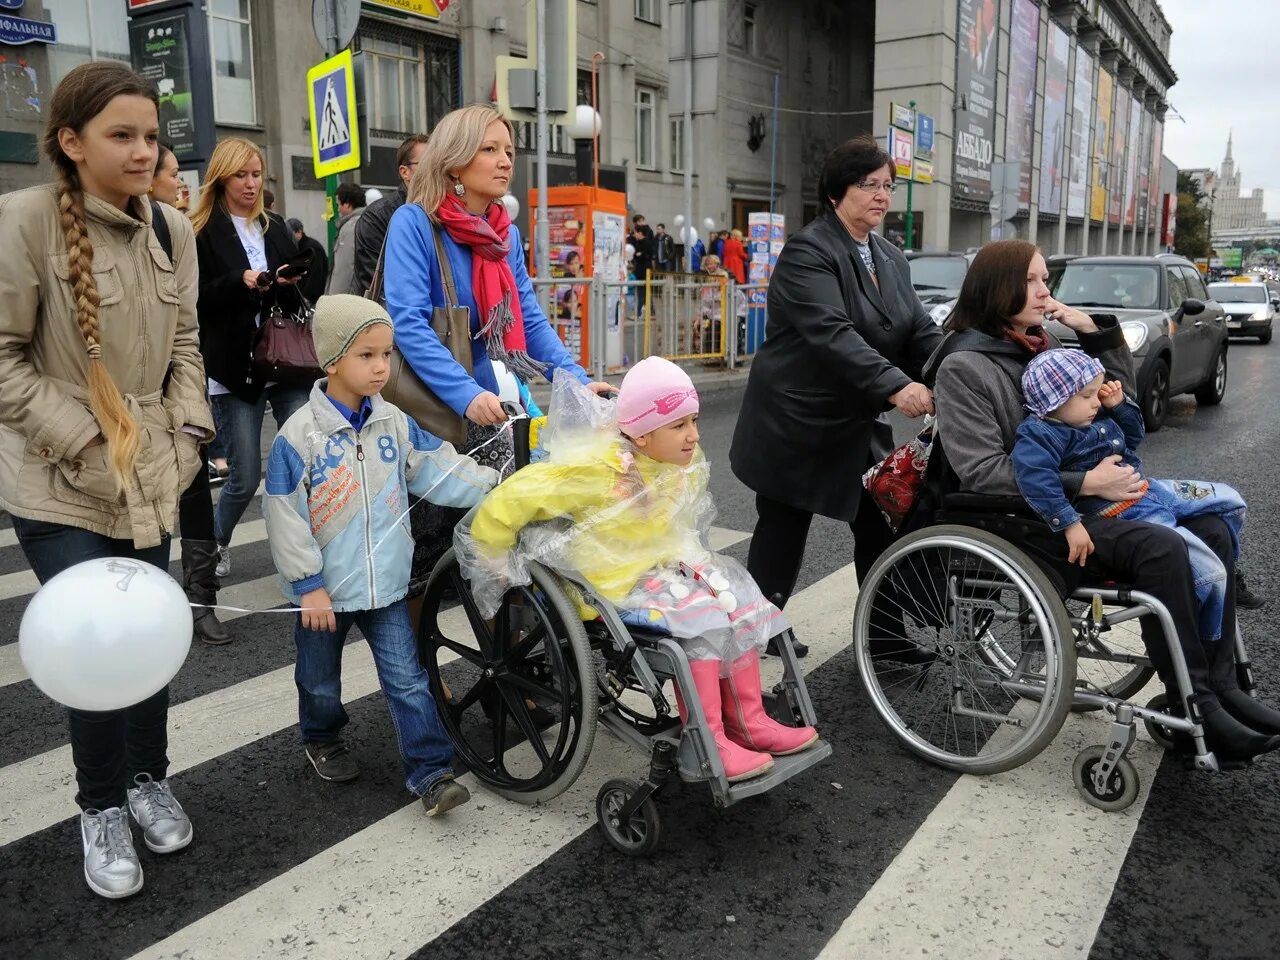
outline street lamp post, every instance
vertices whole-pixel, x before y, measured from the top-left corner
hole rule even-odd
[[[914,225],[913,202],[914,164],[914,140],[915,134],[913,130],[913,148],[912,171],[908,176],[905,221],[905,232],[904,244],[907,250],[914,249]],[[917,102],[913,99],[908,103],[914,117]]]

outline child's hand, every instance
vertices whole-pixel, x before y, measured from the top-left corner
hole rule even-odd
[[[1069,547],[1068,563],[1085,566],[1087,559],[1095,550],[1093,542],[1082,522],[1078,521],[1067,528],[1065,532]]]
[[[336,617],[332,607],[331,599],[325,588],[321,587],[303,595],[300,600],[302,623],[305,629],[332,632],[336,632]]]
[[[1105,383],[1098,389],[1098,397],[1104,407],[1111,409],[1121,404],[1125,398],[1122,384],[1118,381],[1110,381]]]

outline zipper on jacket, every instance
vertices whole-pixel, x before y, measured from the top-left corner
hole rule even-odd
[[[370,609],[377,609],[376,595],[375,572],[373,559],[372,528],[372,511],[362,445],[357,434],[356,451],[356,458],[359,464],[360,480],[365,509],[365,532],[366,560],[369,582]]]

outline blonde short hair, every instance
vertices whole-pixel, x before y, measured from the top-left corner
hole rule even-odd
[[[239,137],[228,137],[218,142],[209,161],[197,204],[190,215],[195,234],[199,234],[207,223],[216,205],[225,211],[225,181],[247,165],[250,160],[256,157],[262,164],[262,178],[265,186],[267,176],[266,157],[261,148],[250,140]],[[260,190],[247,220],[256,221],[263,217],[265,190]]]
[[[468,166],[475,158],[485,138],[485,132],[494,121],[500,121],[506,126],[514,144],[514,131],[509,120],[489,104],[472,104],[446,114],[433,129],[408,187],[408,202],[422,205],[434,221],[436,213],[455,179],[452,172]]]

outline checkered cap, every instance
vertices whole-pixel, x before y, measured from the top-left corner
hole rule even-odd
[[[1036,416],[1045,417],[1062,406],[1104,371],[1102,364],[1096,359],[1078,350],[1052,349],[1037,355],[1027,366],[1023,375],[1022,384],[1026,407]]]

